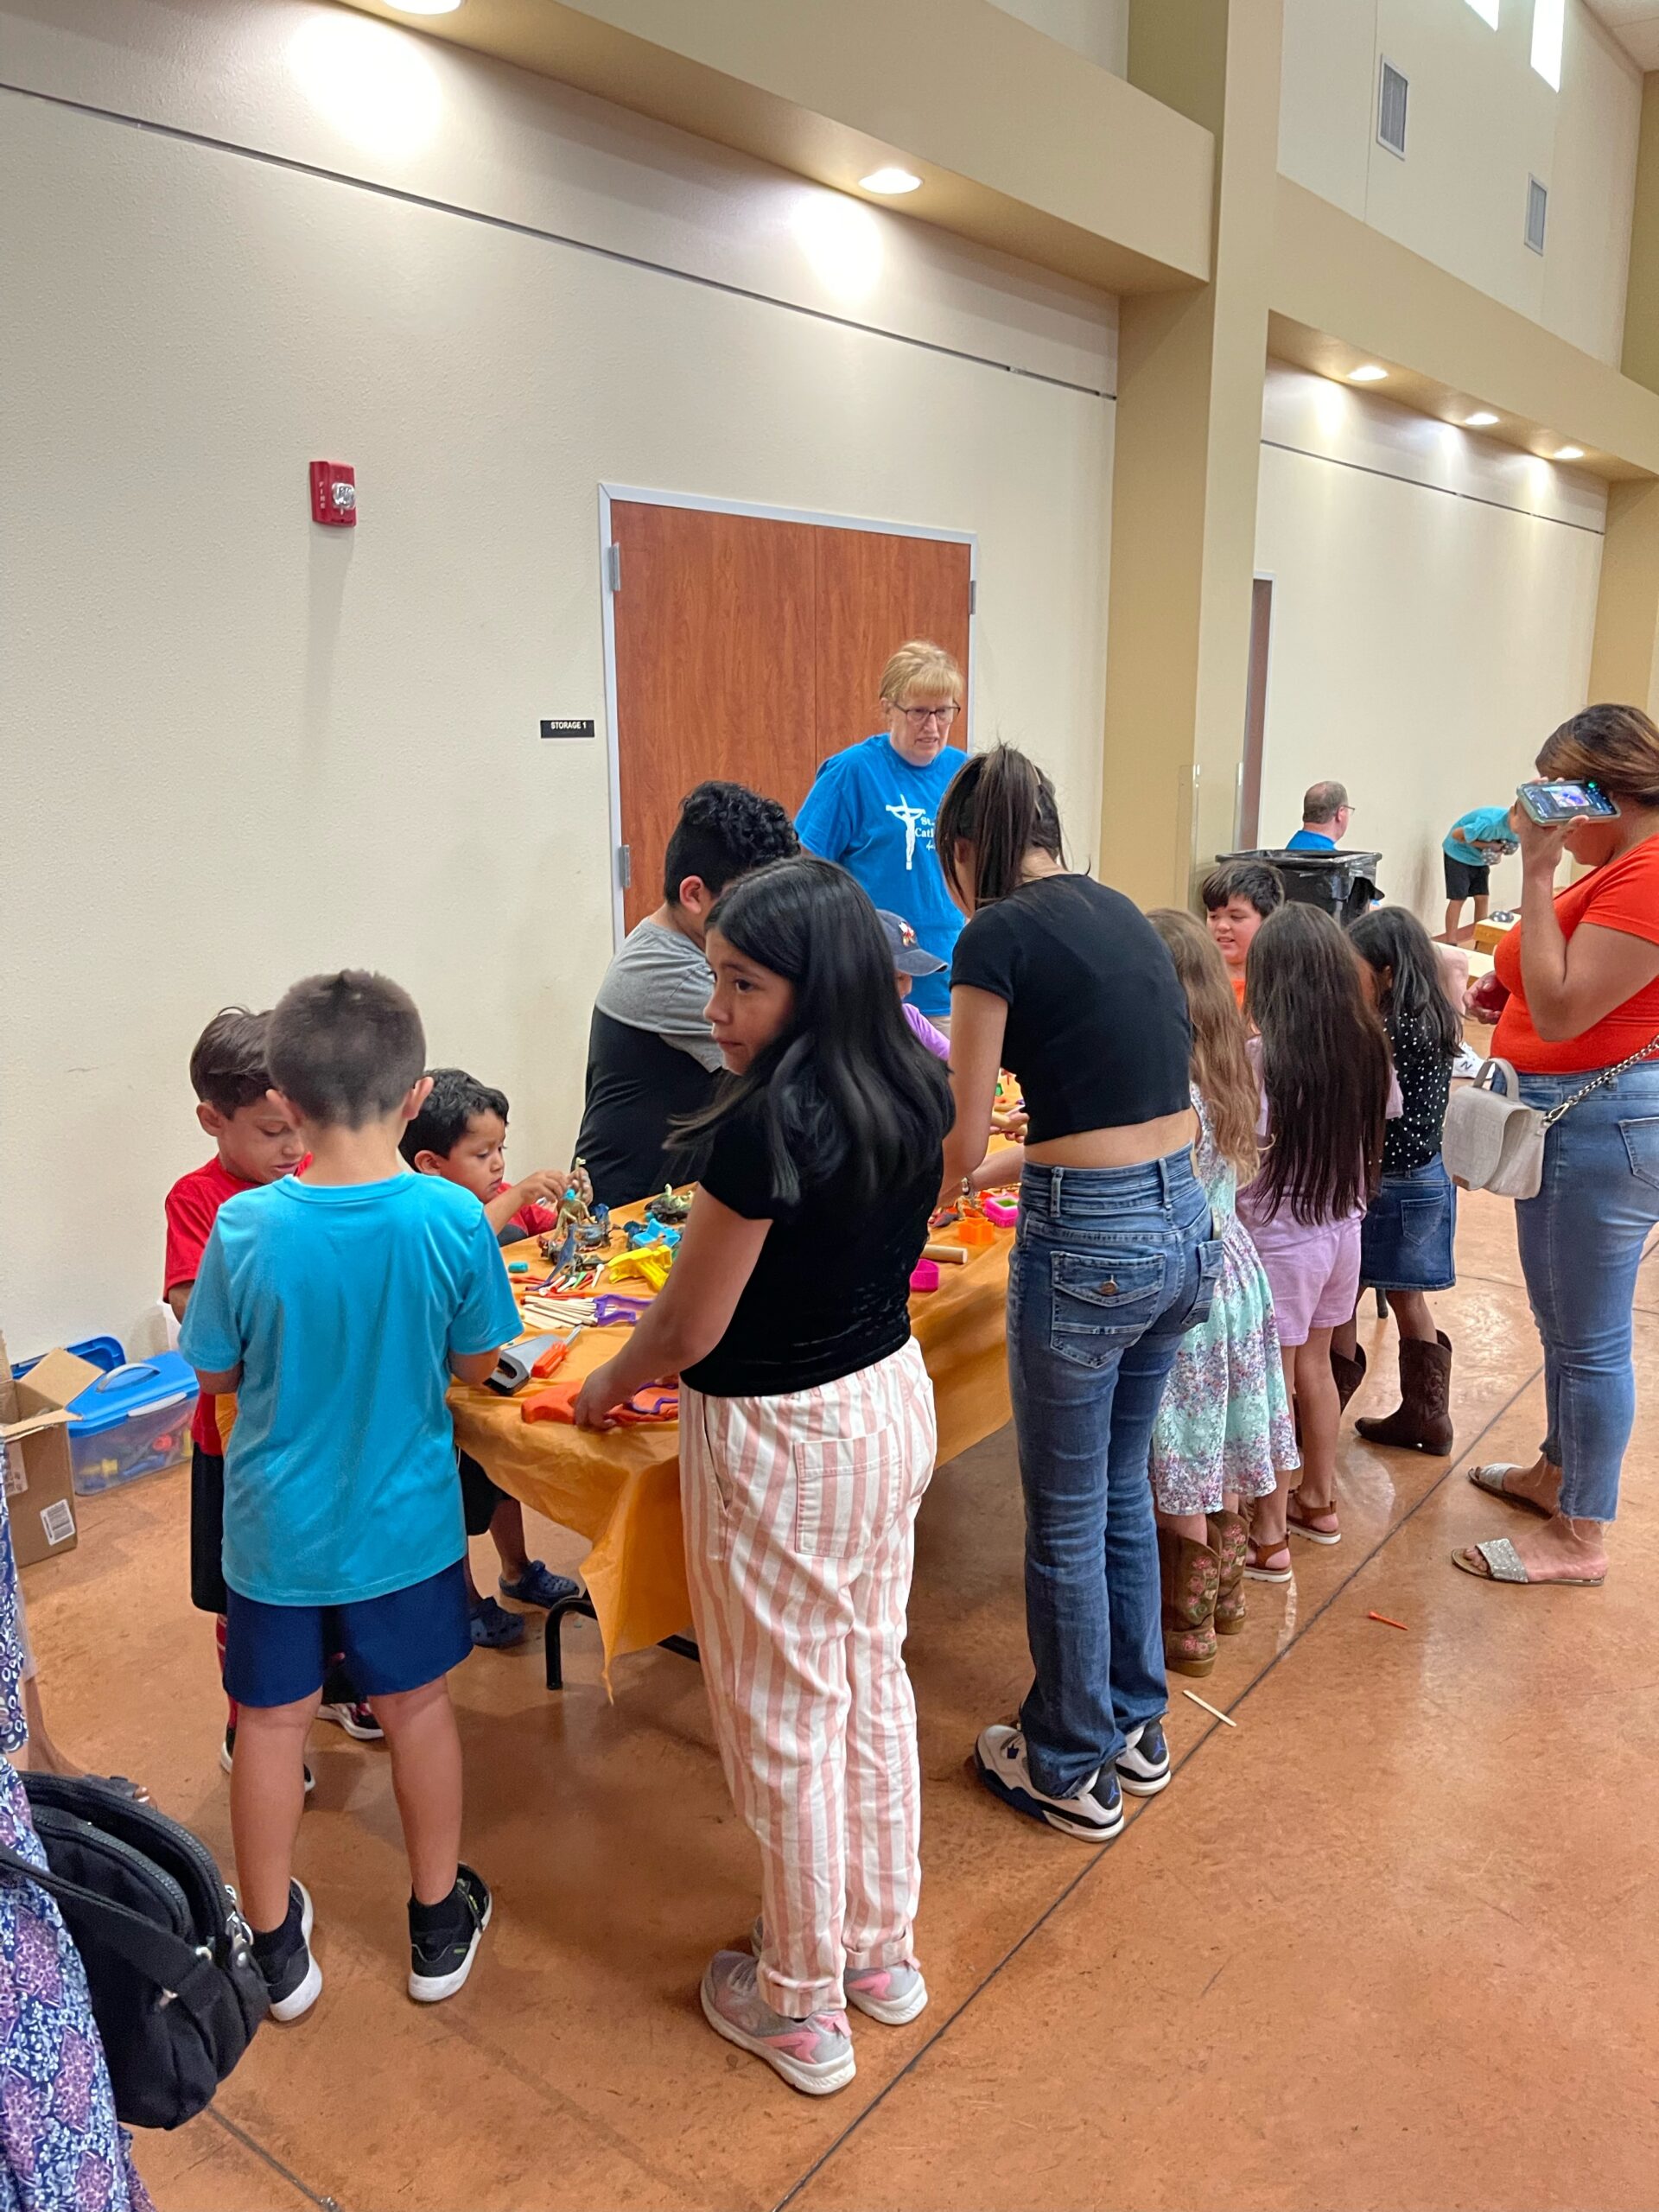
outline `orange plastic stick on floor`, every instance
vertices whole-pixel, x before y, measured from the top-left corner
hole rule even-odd
[[[1373,1611],[1370,1611],[1367,1617],[1371,1620],[1402,1630],[1407,1630],[1407,1624]]]

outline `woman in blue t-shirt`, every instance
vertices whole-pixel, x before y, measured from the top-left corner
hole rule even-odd
[[[888,727],[824,761],[796,820],[797,831],[807,849],[846,868],[865,888],[878,909],[892,911],[911,925],[920,944],[944,964],[938,973],[916,980],[912,1001],[933,1023],[944,1023],[950,1014],[948,968],[963,920],[946,889],[935,850],[934,823],[938,804],[967,756],[949,742],[962,702],[963,682],[958,664],[942,647],[925,640],[912,640],[898,648],[881,675],[880,698],[889,715]]]

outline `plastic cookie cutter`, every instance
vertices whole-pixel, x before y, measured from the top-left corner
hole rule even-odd
[[[1018,1220],[1018,1204],[1005,1204],[988,1196],[983,1201],[982,1209],[985,1218],[999,1228],[1014,1227]]]
[[[594,1302],[593,1319],[594,1325],[602,1327],[618,1325],[631,1326],[636,1324],[649,1305],[650,1300],[607,1293],[602,1294]]]

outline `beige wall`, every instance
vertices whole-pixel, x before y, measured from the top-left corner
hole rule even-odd
[[[1541,737],[1586,700],[1605,521],[1602,486],[1297,371],[1274,370],[1269,379],[1258,513],[1257,569],[1274,582],[1260,842],[1282,844],[1297,826],[1306,785],[1327,776],[1345,781],[1358,809],[1347,843],[1382,851],[1385,890],[1438,926],[1445,907],[1439,843],[1453,820],[1471,806],[1502,802],[1528,772]],[[1494,872],[1497,902],[1519,896],[1518,870],[1511,861]]]
[[[1127,74],[1130,0],[995,0],[995,4],[1117,75]]]
[[[1019,737],[1054,770],[1075,824],[1098,820],[1112,318],[1099,302],[912,226],[877,258],[804,264],[800,183],[721,154],[730,195],[688,141],[456,52],[422,48],[427,144],[365,155],[351,139],[372,108],[315,112],[294,68],[295,41],[321,22],[383,35],[334,11],[282,3],[192,11],[186,51],[168,53],[180,11],[110,2],[94,36],[54,33],[40,7],[0,25],[43,91],[140,85],[169,125],[265,144],[339,175],[320,175],[29,99],[0,94],[0,228],[10,328],[0,397],[13,458],[0,483],[0,537],[11,550],[0,691],[8,855],[0,876],[0,977],[8,1064],[0,1129],[0,1314],[16,1352],[105,1328],[126,1336],[159,1288],[162,1194],[200,1154],[183,1066],[201,1020],[227,999],[265,1003],[299,972],[347,961],[381,965],[416,991],[435,1056],[467,1064],[511,1093],[518,1166],[569,1156],[593,988],[612,949],[605,744],[541,744],[539,716],[603,715],[596,487],[607,480],[977,532],[976,737]],[[324,534],[306,518],[306,461],[352,460],[362,490],[359,528]],[[713,283],[677,275],[693,189],[728,261]],[[458,212],[511,193],[513,223],[626,238],[633,260]],[[347,181],[376,163],[451,204],[428,207]]]
[[[1496,31],[1463,0],[1286,0],[1280,168],[1288,176],[1602,360],[1619,360],[1641,105],[1641,73],[1580,0],[1568,0],[1562,84],[1558,94],[1530,67],[1531,10],[1506,0]],[[1406,73],[1411,85],[1407,156],[1403,162],[1376,142],[1377,74],[1383,56]],[[1541,259],[1523,244],[1528,175],[1550,188],[1548,249]]]

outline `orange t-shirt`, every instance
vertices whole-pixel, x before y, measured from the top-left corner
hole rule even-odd
[[[1569,1039],[1547,1043],[1537,1036],[1527,1009],[1521,974],[1521,924],[1516,924],[1503,938],[1494,957],[1494,970],[1510,995],[1495,1030],[1491,1051],[1524,1072],[1567,1073],[1596,1071],[1618,1063],[1650,1043],[1659,1033],[1659,977],[1580,1034]],[[1569,938],[1584,921],[1659,944],[1659,836],[1654,836],[1557,893],[1554,906],[1564,937]]]
[[[1236,1002],[1242,1009],[1244,1002],[1246,982],[1246,977],[1243,973],[1230,975],[1230,980]]]

